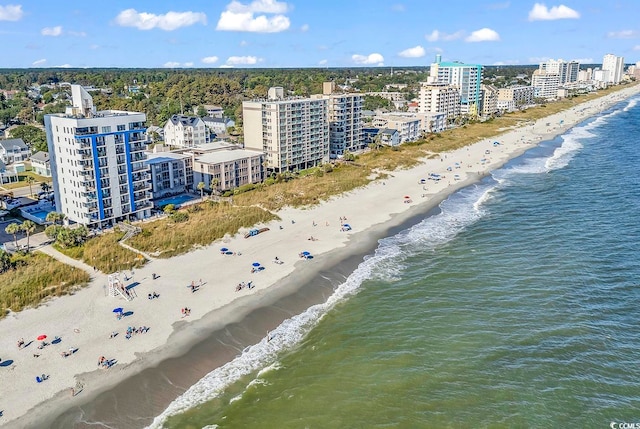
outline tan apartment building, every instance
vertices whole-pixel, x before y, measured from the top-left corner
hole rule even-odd
[[[434,112],[441,112],[447,114],[447,120],[452,120],[460,115],[461,104],[460,101],[460,93],[457,87],[443,83],[428,83],[422,82],[419,94],[419,113]]]
[[[328,102],[328,107],[330,158],[334,159],[342,156],[346,151],[353,152],[359,151],[365,148],[363,133],[362,109],[363,109],[364,98],[362,94],[356,93],[336,93],[336,87],[334,82],[323,82],[323,95],[311,95],[315,99],[326,99]]]
[[[507,88],[500,88],[498,91],[498,110],[514,110],[520,107],[534,104],[535,92],[535,88],[532,86],[515,86]]]
[[[329,160],[330,136],[328,110],[329,100],[322,98],[285,98],[281,88],[275,87],[268,90],[271,98],[264,100],[247,101],[243,102],[243,123],[245,148],[260,151],[266,154],[265,160],[267,169],[274,172],[280,172],[288,170],[301,170],[319,165]]]
[[[480,113],[481,116],[486,118],[498,112],[498,88],[492,85],[487,85],[483,84],[481,88],[482,92],[482,107]]]

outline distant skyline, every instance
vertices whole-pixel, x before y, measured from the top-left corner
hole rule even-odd
[[[610,53],[625,57],[626,64],[640,61],[640,2],[633,0],[606,2],[592,0],[540,2],[524,0],[500,1],[475,1],[454,0],[435,3],[422,0],[317,0],[230,0],[193,0],[186,2],[116,0],[84,2],[64,0],[52,1],[32,0],[4,2],[0,0],[0,33],[3,49],[1,68],[67,67],[184,68],[256,67],[261,68],[299,67],[428,66],[439,53],[443,60],[492,65],[536,64],[549,59],[577,60],[582,63],[600,64],[604,54]]]

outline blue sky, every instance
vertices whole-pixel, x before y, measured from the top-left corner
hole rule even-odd
[[[545,3],[526,0],[451,0],[438,2],[423,0],[195,0],[180,2],[137,0],[76,1],[0,0],[0,35],[3,51],[0,67],[15,68],[46,67],[338,67],[377,65],[401,67],[428,65],[439,52],[444,60],[455,60],[486,65],[509,64],[535,64],[546,59],[577,59],[584,63],[601,63],[604,54],[609,53],[624,56],[627,63],[640,61],[640,0],[555,0]]]

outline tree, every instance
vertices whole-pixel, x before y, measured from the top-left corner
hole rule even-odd
[[[10,269],[12,265],[11,260],[9,253],[4,250],[0,249],[0,273],[2,273]]]
[[[210,183],[210,188],[212,191],[213,192],[217,194],[219,192],[218,187],[220,180],[217,178],[213,178]]]
[[[203,199],[204,198],[203,193],[204,193],[205,183],[201,181],[197,185],[197,189],[200,191],[201,195],[201,199]]]
[[[15,138],[20,138],[35,151],[43,151],[47,152],[48,150],[46,135],[45,131],[38,127],[31,125],[19,125],[12,130],[11,135]]]
[[[31,176],[27,176],[25,181],[29,186],[30,191],[30,195],[33,195],[32,186],[33,183],[35,183],[35,179]]]
[[[49,212],[46,217],[45,219],[47,222],[51,222],[58,225],[58,221],[61,225],[63,222],[65,218],[66,220],[66,215],[62,213],[54,212]]]
[[[203,107],[205,106],[199,106],[197,110],[197,114],[199,117],[203,117],[207,116],[207,110]]]
[[[14,223],[10,223],[5,229],[5,233],[13,235],[14,239],[15,248],[17,249],[18,246],[17,241],[17,233],[21,231],[21,225],[17,223],[13,222]]]
[[[36,224],[33,222],[29,220],[25,220],[22,224],[21,226],[21,230],[26,233],[27,243],[27,253],[29,250],[29,242],[30,234],[34,232],[36,228]]]
[[[47,182],[41,182],[40,185],[42,192],[48,193],[51,189],[51,185]]]

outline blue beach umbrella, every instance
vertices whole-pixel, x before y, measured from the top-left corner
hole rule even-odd
[[[259,267],[260,265],[260,263],[256,262],[255,262],[251,264],[255,267]]]
[[[226,251],[225,254],[227,255],[231,255],[234,253],[230,251]]]
[[[119,307],[112,310],[114,311],[112,312],[117,313],[121,313],[123,312],[123,308]]]
[[[305,255],[310,255],[310,252],[306,251],[302,251],[304,252],[301,252],[301,254],[307,256]]]
[[[228,248],[224,247],[219,250],[222,252],[227,252],[228,250]]]

